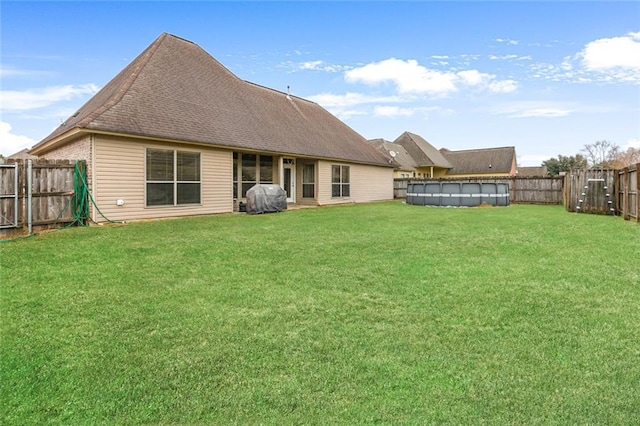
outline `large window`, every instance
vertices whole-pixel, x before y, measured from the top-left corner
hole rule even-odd
[[[302,167],[303,176],[302,183],[302,194],[303,198],[315,198],[315,169],[314,164],[304,164]]]
[[[190,204],[199,204],[201,200],[201,176],[200,153],[173,150],[147,149],[146,154],[146,206],[172,206]]]
[[[273,164],[273,157],[270,156],[233,152],[233,194],[234,198],[242,197],[246,197],[246,192],[257,183],[268,184],[272,184],[274,171]],[[239,187],[241,192],[238,192]]]
[[[350,173],[349,166],[332,165],[332,197],[350,197]]]

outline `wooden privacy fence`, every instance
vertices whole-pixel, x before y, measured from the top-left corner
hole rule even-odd
[[[625,219],[639,222],[640,200],[638,194],[639,181],[638,170],[640,163],[620,170],[612,169],[573,170],[565,176],[565,206],[568,211],[584,213],[620,215]]]
[[[30,234],[34,227],[41,229],[54,224],[64,224],[74,222],[76,218],[73,209],[76,163],[68,160],[5,160],[0,166],[0,238],[21,233],[25,230]],[[84,162],[81,162],[81,168],[84,169]]]
[[[410,179],[394,179],[394,198],[406,198],[407,187],[409,183],[451,182],[460,183],[486,183],[507,184],[509,187],[509,193],[510,203],[545,204],[563,204],[563,192],[564,178],[560,177],[489,177],[487,178],[449,178],[424,180]]]
[[[588,169],[584,170],[572,170],[565,175],[565,185],[566,189],[565,206],[567,210],[573,212],[597,214],[610,214],[612,215],[616,213],[615,194],[615,176],[618,171],[611,169]]]
[[[639,164],[616,171],[615,178],[615,186],[617,190],[616,204],[616,208],[620,215],[626,220],[632,220],[636,222],[640,222],[640,197],[637,190],[640,186],[640,174],[638,173],[640,168],[640,162]]]

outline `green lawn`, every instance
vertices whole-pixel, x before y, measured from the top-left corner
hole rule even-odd
[[[430,208],[389,202],[302,210],[255,216],[238,214],[64,230],[0,244],[1,274],[0,424],[9,425],[48,424],[401,424],[639,424],[640,414],[640,226],[618,218],[568,213],[560,207],[514,205],[506,208]]]

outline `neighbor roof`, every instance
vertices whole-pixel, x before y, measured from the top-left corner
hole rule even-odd
[[[548,176],[548,171],[546,166],[530,166],[526,167],[518,167],[518,177],[535,177]]]
[[[33,153],[44,153],[53,145],[81,130],[122,134],[214,145],[215,146],[350,161],[370,164],[389,165],[384,155],[373,147],[367,140],[316,103],[262,86],[241,80],[196,44],[173,35],[163,33],[145,50],[64,123],[32,149]]]
[[[415,171],[415,163],[414,161],[405,148],[400,145],[391,142],[384,139],[379,138],[370,140],[368,141],[372,144],[379,150],[388,155],[390,160],[396,169],[406,171]]]
[[[507,173],[511,172],[514,159],[515,159],[515,147],[500,147],[496,148],[478,149],[467,150],[451,151],[444,148],[440,150],[442,154],[454,167],[448,171],[448,174],[470,174]]]
[[[416,167],[427,167],[432,166],[450,169],[452,166],[448,160],[434,147],[420,136],[406,131],[393,142],[405,148],[408,153],[413,159]]]

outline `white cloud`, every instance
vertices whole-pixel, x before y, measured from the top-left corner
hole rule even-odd
[[[53,73],[46,71],[42,71],[19,69],[8,66],[0,66],[0,77],[6,78],[9,77],[43,77],[51,75]]]
[[[387,103],[392,102],[394,103],[407,101],[405,99],[395,96],[374,96],[357,93],[349,92],[343,95],[338,95],[331,93],[323,93],[306,97],[307,99],[317,103],[327,108],[334,107],[344,107],[376,103]]]
[[[516,81],[512,80],[504,80],[500,81],[493,81],[488,84],[488,90],[495,93],[508,93],[516,91],[518,86]]]
[[[456,74],[461,78],[463,84],[470,85],[477,85],[485,82],[495,77],[489,74],[483,73],[476,70],[468,70],[464,71],[461,71]]]
[[[374,115],[378,116],[389,117],[406,116],[410,116],[414,114],[415,110],[406,108],[401,108],[397,106],[376,106],[374,109]]]
[[[628,140],[626,144],[623,148],[625,150],[632,148],[640,149],[640,138],[634,138],[636,139],[632,139]]]
[[[518,45],[519,42],[516,40],[508,39],[498,38],[494,40],[499,43],[503,43],[511,45]]]
[[[409,101],[408,99],[396,96],[374,96],[357,93],[349,92],[343,95],[339,95],[331,93],[323,93],[306,97],[307,99],[317,103],[329,111],[338,118],[345,120],[356,116],[371,115],[370,108],[365,106],[380,103],[396,103]]]
[[[530,66],[532,78],[543,79],[556,82],[569,82],[585,84],[640,84],[640,32],[633,32],[623,36],[599,39],[588,43],[578,52],[572,55],[564,57],[561,63],[557,64],[543,63],[532,63]]]
[[[460,85],[468,86],[480,89],[484,89],[498,93],[505,93],[515,90],[517,86],[516,82],[512,80],[498,81],[495,75],[481,72],[477,70],[465,70],[457,72],[432,70],[421,65],[415,60],[402,60],[394,58],[390,58],[385,60],[368,64],[358,68],[351,69],[345,73],[346,81],[352,83],[360,82],[371,85],[393,83],[400,94],[425,94],[445,96],[458,91]]]
[[[487,57],[491,60],[505,60],[509,61],[513,60],[518,61],[528,60],[532,60],[532,56],[530,55],[522,55],[508,54],[499,56],[494,54],[492,54]]]
[[[532,109],[524,110],[513,114],[509,116],[512,118],[520,118],[541,117],[550,118],[563,117],[568,115],[574,111],[569,109],[553,108],[534,108]]]
[[[297,64],[297,70],[315,70],[333,73],[343,71],[350,68],[345,66],[328,64],[320,60],[310,61],[304,62]]]
[[[620,67],[640,71],[640,32],[636,33],[629,33],[625,36],[599,39],[588,43],[583,50],[579,54],[586,69],[594,71],[604,71]]]
[[[338,118],[344,121],[348,120],[353,117],[361,116],[370,115],[369,112],[363,109],[346,108],[340,107],[325,107],[327,110]]]
[[[18,152],[26,148],[29,148],[34,145],[36,141],[26,136],[13,134],[11,131],[13,127],[8,123],[0,120],[0,153],[5,156],[8,156]]]
[[[93,84],[85,84],[75,86],[71,85],[47,87],[22,91],[6,90],[0,91],[0,97],[2,100],[1,110],[5,111],[21,111],[47,107],[54,104],[63,101],[67,101],[82,96],[95,94],[99,89],[97,85]]]
[[[350,70],[345,73],[345,79],[352,83],[361,82],[372,85],[389,82],[394,83],[400,93],[418,93],[445,94],[456,91],[455,83],[456,77],[453,73],[431,70],[423,66],[419,65],[417,61],[412,59],[405,61],[394,58],[390,58],[379,62],[368,64],[362,67]]]
[[[564,117],[576,112],[576,108],[563,103],[553,102],[525,101],[504,104],[498,107],[494,112],[495,114],[506,115],[510,118],[534,118],[538,117],[549,118],[553,118]]]

